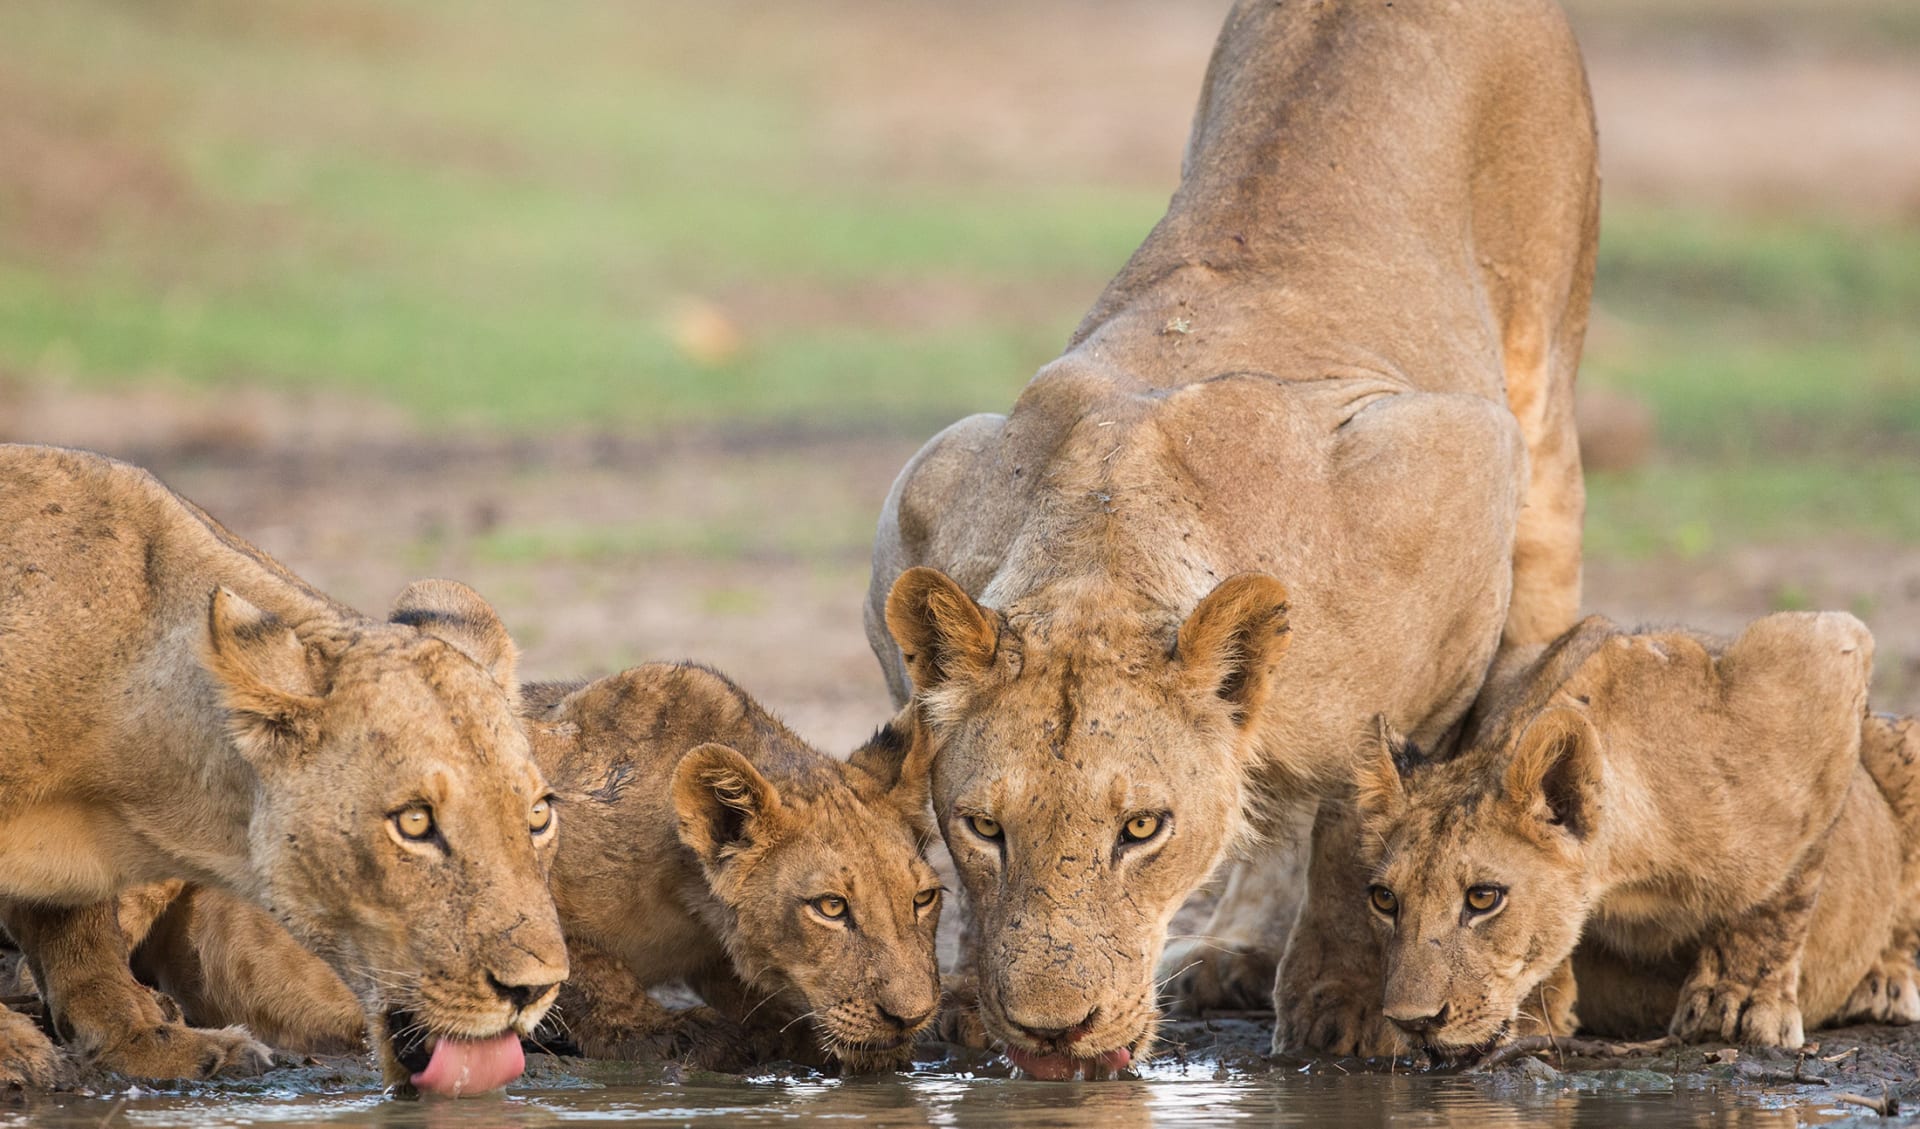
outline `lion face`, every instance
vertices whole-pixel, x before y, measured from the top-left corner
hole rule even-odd
[[[1536,718],[1510,745],[1466,751],[1452,761],[1423,767],[1402,743],[1382,732],[1379,755],[1361,768],[1358,797],[1363,824],[1362,859],[1372,870],[1372,884],[1351,894],[1365,900],[1385,955],[1384,1015],[1437,1059],[1469,1058],[1507,1040],[1523,1017],[1541,1025],[1562,1001],[1547,999],[1549,975],[1575,950],[1590,905],[1586,844],[1599,802],[1598,737],[1584,716],[1569,709],[1552,709]]]
[[[896,582],[887,616],[919,689],[918,705],[934,743],[932,799],[936,813],[975,915],[980,1018],[1017,1064],[1043,1078],[1123,1068],[1149,1048],[1157,1019],[1154,972],[1171,916],[1220,861],[1243,827],[1244,775],[1270,666],[1285,644],[1285,595],[1278,583],[1257,574],[1230,579],[1200,604],[1172,642],[1123,629],[1129,618],[1110,606],[1085,619],[1014,627],[1007,619],[980,607],[945,576],[916,568]]]
[[[274,916],[326,960],[364,1001],[389,1082],[437,1078],[429,1067],[442,1058],[469,1068],[477,1060],[461,1048],[491,1048],[481,1073],[518,1056],[517,1036],[535,1028],[568,971],[564,943],[545,883],[557,835],[547,790],[511,705],[512,645],[478,596],[449,582],[422,582],[401,595],[391,624],[319,628],[288,627],[222,589],[213,599],[207,661],[222,686],[236,741],[259,775],[261,800],[248,833],[262,901]]]
[[[926,783],[924,760],[894,760],[892,749],[861,750],[852,761],[774,787],[737,750],[709,743],[687,753],[675,772],[674,795],[682,840],[701,859],[710,887],[731,916],[729,951],[736,971],[749,986],[811,1024],[819,1046],[842,1065],[855,1071],[891,1069],[909,1062],[913,1041],[935,1019],[940,997],[935,939],[942,899],[940,881],[922,856]]]

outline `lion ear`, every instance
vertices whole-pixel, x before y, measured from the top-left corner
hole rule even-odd
[[[682,758],[675,771],[672,789],[680,840],[711,868],[746,846],[765,839],[781,815],[781,802],[775,789],[739,752],[725,745],[710,743],[695,747]]]
[[[893,584],[886,603],[886,622],[917,689],[924,692],[955,678],[975,679],[984,675],[993,665],[1005,617],[976,603],[955,581],[934,568],[918,567],[907,570]]]
[[[475,590],[460,582],[444,579],[424,579],[409,584],[394,600],[389,616],[390,622],[410,626],[444,641],[485,669],[510,697],[517,693],[515,678],[518,651],[494,610]]]
[[[257,763],[293,754],[313,743],[315,721],[327,688],[310,663],[308,652],[291,627],[223,586],[215,589],[210,599],[203,662],[215,680],[228,713],[231,732],[242,754]]]
[[[1560,826],[1579,840],[1587,838],[1599,809],[1602,776],[1600,739],[1590,720],[1581,712],[1558,706],[1536,716],[1517,740],[1503,781],[1507,800],[1551,825]]]
[[[1175,656],[1186,672],[1190,685],[1196,692],[1216,695],[1233,706],[1235,723],[1243,726],[1261,713],[1271,688],[1271,669],[1287,649],[1290,639],[1288,591],[1278,580],[1264,573],[1250,572],[1229,577],[1214,588],[1190,614],[1178,633]]]
[[[883,797],[911,818],[919,815],[928,805],[933,744],[910,708],[879,728],[867,742],[849,756],[848,763],[875,781],[878,798]]]
[[[1405,804],[1404,775],[1418,757],[1418,750],[1391,726],[1383,714],[1374,716],[1372,725],[1362,743],[1362,751],[1356,769],[1356,808],[1368,823],[1388,823],[1400,814]]]

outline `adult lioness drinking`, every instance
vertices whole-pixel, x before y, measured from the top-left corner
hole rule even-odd
[[[544,879],[556,836],[546,788],[512,708],[514,647],[489,607],[465,586],[425,580],[402,592],[387,623],[369,619],[330,601],[141,470],[84,452],[0,445],[0,912],[28,960],[61,1036],[94,1065],[139,1077],[193,1077],[259,1061],[263,1052],[243,1030],[199,1031],[168,1020],[159,999],[132,978],[113,896],[132,885],[178,877],[230,890],[259,904],[327,959],[363,1001],[388,1080],[435,1091],[491,1089],[520,1074],[519,1034],[538,1024],[567,972],[566,951]],[[59,1073],[58,1053],[24,1016],[0,1011],[0,1078],[45,1084]]]
[[[934,438],[901,472],[880,519],[866,624],[897,700],[913,691],[937,738],[932,799],[972,904],[971,964],[984,1028],[1036,1074],[1124,1064],[1151,1042],[1155,969],[1168,919],[1251,826],[1292,827],[1315,792],[1346,777],[1377,701],[1397,728],[1431,742],[1463,714],[1499,641],[1545,641],[1571,625],[1577,607],[1582,489],[1571,411],[1571,386],[1586,322],[1597,218],[1593,124],[1582,67],[1562,15],[1546,0],[1379,4],[1258,1],[1236,5],[1216,46],[1172,207],[1075,332],[1068,352],[1036,375],[1009,414],[971,416]],[[1267,972],[1291,915],[1254,883],[1241,881],[1207,932],[1244,942],[1236,958]]]

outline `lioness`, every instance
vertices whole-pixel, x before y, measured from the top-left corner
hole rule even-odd
[[[935,943],[942,889],[920,852],[931,831],[926,819],[927,762],[910,717],[897,718],[843,763],[807,746],[728,679],[697,665],[654,663],[589,683],[534,684],[523,689],[533,753],[559,797],[567,825],[552,867],[552,886],[574,967],[553,1014],[560,1035],[589,1057],[640,1058],[682,1055],[703,1066],[741,1069],[758,1056],[832,1061],[850,1070],[890,1069],[907,1061],[914,1038],[930,1024],[940,998]],[[191,890],[161,914],[136,951],[136,962],[199,1023],[243,1023],[300,1049],[329,1049],[353,1037],[345,987],[248,904]],[[646,988],[683,978],[713,1006],[672,1013],[649,997]],[[153,918],[130,899],[122,918],[139,931]]]
[[[866,628],[898,702],[914,693],[936,743],[932,798],[974,916],[967,960],[985,1029],[1033,1074],[1122,1066],[1148,1048],[1156,1024],[1155,969],[1170,916],[1249,831],[1294,828],[1318,791],[1349,779],[1366,719],[1379,707],[1419,740],[1433,740],[1466,712],[1498,643],[1545,642],[1572,625],[1579,600],[1581,489],[1571,387],[1586,322],[1597,220],[1594,132],[1582,65],[1561,13],[1547,0],[1488,0],[1465,5],[1240,2],[1218,39],[1171,209],[1077,328],[1067,352],[1034,377],[1008,415],[973,415],[936,436],[904,468],[887,499],[876,538]],[[1169,973],[1200,963],[1202,995],[1266,994],[1291,907],[1243,880],[1196,945],[1169,953]]]
[[[1373,883],[1347,892],[1356,912],[1369,913],[1384,950],[1384,977],[1368,1002],[1415,1044],[1442,1058],[1482,1052],[1521,1029],[1642,1036],[1664,1028],[1679,1037],[1799,1047],[1806,1027],[1858,1018],[1907,1022],[1920,1017],[1915,981],[1915,857],[1920,854],[1920,737],[1911,726],[1864,714],[1873,639],[1852,615],[1794,613],[1761,618],[1730,643],[1681,630],[1629,634],[1594,616],[1550,648],[1502,661],[1462,753],[1435,764],[1387,733],[1358,773],[1359,853]]]
[[[372,1029],[388,1081],[447,1092],[493,1088],[520,1074],[519,1036],[540,1022],[568,970],[564,944],[544,879],[555,837],[550,797],[513,710],[514,648],[489,606],[465,586],[424,580],[402,592],[387,623],[335,604],[139,469],[82,451],[0,445],[0,795],[0,916],[25,954],[61,1037],[90,1064],[134,1076],[178,1079],[260,1064],[265,1052],[243,1030],[194,1030],[168,1018],[155,995],[132,978],[114,899],[132,885],[181,877],[249,899],[299,936],[350,984]],[[0,1078],[40,1085],[56,1080],[61,1061],[51,1043],[19,1015],[3,1013]]]

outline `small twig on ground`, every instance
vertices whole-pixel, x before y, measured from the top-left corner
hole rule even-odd
[[[1495,1049],[1465,1068],[1463,1073],[1479,1073],[1512,1059],[1542,1052],[1556,1053],[1561,1056],[1596,1058],[1621,1058],[1653,1053],[1666,1048],[1676,1041],[1670,1036],[1643,1042],[1621,1042],[1575,1037],[1525,1036]]]
[[[1900,1112],[1900,1104],[1883,1083],[1881,1097],[1877,1099],[1856,1094],[1844,1093],[1834,1095],[1833,1100],[1841,1104],[1859,1106],[1870,1110],[1882,1117],[1894,1117]]]

